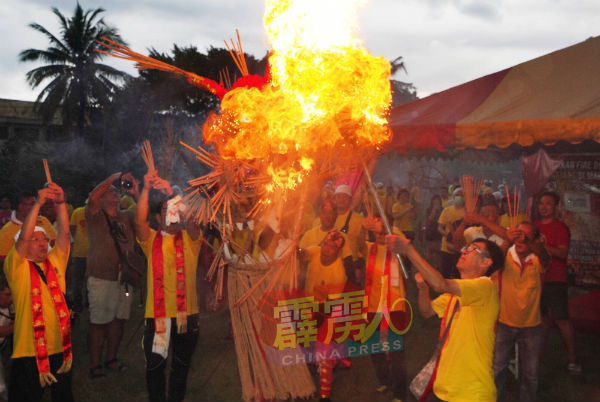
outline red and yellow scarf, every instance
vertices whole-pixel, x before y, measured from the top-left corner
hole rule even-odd
[[[163,239],[162,232],[158,231],[153,243],[152,256],[153,285],[154,307],[154,316],[156,333],[163,333],[166,331],[165,320],[166,314],[164,290],[164,258],[162,248],[162,243]],[[187,332],[187,317],[186,294],[185,267],[183,240],[182,232],[180,231],[174,235],[176,278],[176,299],[177,313],[176,317],[177,327],[177,333],[183,333]]]
[[[365,293],[368,301],[372,296],[372,289],[373,277],[375,273],[378,247],[377,243],[373,243],[370,247],[365,280]],[[383,276],[387,276],[388,280],[386,281],[387,285],[387,289],[380,288],[380,292],[379,299],[383,298],[384,294],[383,292],[386,292],[386,299],[387,303],[382,307],[385,309],[389,309],[389,304],[391,301],[391,267],[392,255],[390,250],[386,248],[386,255]],[[385,331],[388,327],[388,323],[387,320],[381,320],[381,329]],[[380,313],[384,313],[383,311],[379,311]]]
[[[32,323],[34,336],[36,360],[41,382],[43,376],[50,374],[50,367],[45,334],[45,321],[43,313],[43,305],[40,273],[38,273],[37,269],[33,262],[29,261],[31,284],[31,295]],[[54,268],[46,258],[43,264],[47,283],[47,287],[50,293],[58,318],[62,340],[63,352],[63,364],[58,372],[65,372],[69,371],[72,360],[71,329],[69,312],[64,295],[61,290],[58,281]]]

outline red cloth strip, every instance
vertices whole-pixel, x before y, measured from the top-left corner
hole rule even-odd
[[[43,314],[43,306],[41,282],[40,276],[33,262],[29,261],[30,272],[31,290],[32,323],[34,336],[34,344],[36,356],[36,361],[39,373],[50,373],[50,368],[46,343],[45,332],[45,320]],[[61,335],[63,351],[63,361],[72,360],[71,329],[70,316],[65,298],[60,288],[54,268],[47,259],[43,264],[47,281],[47,287],[50,293],[57,315],[59,323]]]

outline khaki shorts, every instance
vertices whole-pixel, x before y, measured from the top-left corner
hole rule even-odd
[[[109,323],[116,318],[126,320],[130,318],[130,313],[133,296],[133,290],[131,286],[127,287],[130,294],[126,295],[125,286],[116,281],[109,281],[93,277],[89,277],[87,283],[90,317],[90,323],[100,325]]]

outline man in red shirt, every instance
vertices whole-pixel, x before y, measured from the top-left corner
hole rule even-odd
[[[569,318],[567,287],[567,258],[570,240],[570,232],[568,227],[555,216],[560,197],[555,192],[545,192],[541,195],[538,207],[540,219],[534,223],[544,238],[543,242],[547,252],[552,258],[545,274],[541,300],[541,310],[547,324],[553,319],[556,323],[567,348],[569,359],[568,369],[573,372],[581,372],[581,367],[577,362],[575,347],[575,338],[573,326]]]

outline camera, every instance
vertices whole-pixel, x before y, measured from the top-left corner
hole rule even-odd
[[[122,191],[126,191],[132,189],[133,187],[133,182],[130,180],[124,177],[122,174],[118,181],[118,186]]]
[[[120,183],[120,187],[123,189],[129,190],[130,189],[133,187],[133,183],[130,181],[123,179],[121,179]]]

